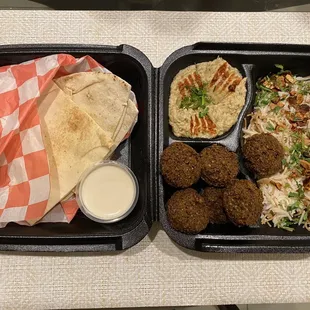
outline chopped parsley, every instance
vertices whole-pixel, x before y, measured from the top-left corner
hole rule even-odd
[[[297,87],[297,92],[303,95],[306,95],[310,94],[310,82],[308,81],[298,81],[296,82],[298,89]]]
[[[274,66],[279,69],[281,70],[278,72],[277,71],[277,75],[282,75],[286,73],[291,74],[291,71],[289,70],[284,70],[284,66],[281,64],[275,64]]]
[[[261,81],[259,81],[256,83],[257,91],[255,101],[255,105],[261,107],[267,106],[270,103],[278,98],[278,93],[264,86]]]
[[[299,196],[297,192],[290,192],[288,195],[289,198],[298,198]]]
[[[298,200],[301,200],[305,198],[305,195],[303,187],[301,184],[297,184],[298,189],[297,192],[298,196]]]
[[[276,114],[278,114],[281,109],[281,107],[280,106],[276,106],[272,111],[273,112]]]
[[[290,227],[298,223],[298,221],[296,222],[295,220],[291,220],[287,218],[284,218],[279,222],[278,227],[288,231],[293,232],[294,230],[294,228],[292,227]]]
[[[256,84],[257,89],[255,101],[255,105],[261,107],[267,106],[270,103],[279,101],[278,89],[284,92],[289,92],[291,87],[287,80],[286,74],[291,76],[291,72],[288,70],[284,70],[284,66],[280,64],[275,64],[276,69],[277,68],[281,70],[276,74],[268,75],[262,79],[258,80]],[[280,109],[278,108],[273,112],[278,113]]]
[[[301,142],[297,142],[290,148],[289,153],[290,151],[290,163],[291,165],[295,165],[299,164],[300,160],[303,156],[302,157],[302,152],[303,146]]]
[[[208,105],[212,104],[213,103],[212,99],[209,95],[206,90],[206,83],[203,83],[201,87],[191,86],[187,86],[186,89],[188,89],[190,94],[182,99],[181,103],[180,104],[180,108],[185,109],[191,109],[195,110],[199,109],[201,110],[199,113],[199,117],[202,118],[208,114]]]
[[[290,184],[289,183],[285,183],[284,188],[287,188],[285,189],[290,188],[291,188]]]
[[[298,132],[294,132],[291,136],[294,140],[294,144],[287,150],[286,150],[289,154],[289,158],[287,159],[282,160],[282,164],[287,167],[291,169],[294,168],[297,172],[301,173],[303,169],[300,164],[300,161],[303,160],[309,162],[309,158],[307,157],[310,152],[310,150],[309,146],[305,145],[302,134]]]
[[[300,163],[301,159],[305,161],[310,162],[310,158],[308,157],[310,153],[310,147],[305,144],[304,141],[303,135],[299,132],[294,132],[291,136],[294,140],[294,141],[293,145],[289,148],[285,149],[289,156],[287,159],[283,159],[282,162],[283,166],[284,166],[290,169],[293,169],[300,174],[303,172],[303,168]]]
[[[199,117],[201,118],[205,117],[208,113],[208,109],[209,111],[208,107],[204,107],[206,108],[204,110],[199,112]]]
[[[275,64],[275,67],[281,70],[280,72],[283,71],[284,71],[284,66],[280,64]],[[281,73],[277,73],[279,74]]]
[[[274,131],[275,129],[275,127],[269,122],[268,121],[266,128],[268,131]]]
[[[287,207],[287,211],[289,212],[297,210],[300,208],[300,203],[299,201],[295,201],[295,202]]]
[[[290,212],[291,212],[292,217],[294,216],[294,212],[302,211],[303,207],[302,208],[303,202],[304,197],[305,199],[305,195],[304,190],[302,185],[296,182],[297,186],[297,191],[293,192],[289,192],[288,196],[289,198],[293,198],[295,199],[294,203],[293,203],[287,207],[287,211]],[[296,224],[296,221],[299,222],[299,219],[295,219],[297,220],[292,223]]]

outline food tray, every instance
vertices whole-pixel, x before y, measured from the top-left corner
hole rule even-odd
[[[77,57],[89,55],[105,67],[131,84],[136,96],[139,107],[139,119],[129,139],[118,147],[112,158],[129,166],[138,178],[140,190],[140,196],[134,211],[125,219],[119,222],[111,224],[100,224],[92,221],[85,217],[80,211],[69,225],[64,223],[49,223],[39,224],[32,227],[21,226],[11,223],[4,228],[0,229],[0,250],[39,251],[107,251],[123,250],[130,247],[140,241],[148,232],[153,221],[154,201],[154,157],[155,134],[154,129],[154,100],[153,96],[154,80],[152,65],[145,55],[131,46],[123,45],[115,47],[109,46],[52,45],[16,45],[0,47],[0,66],[15,64],[56,53],[67,53]]]
[[[297,74],[305,75],[310,73],[305,65],[310,59],[310,46],[299,45],[198,43],[178,50],[168,57],[161,68],[153,68],[150,62],[142,52],[128,45],[112,46],[52,45],[16,45],[0,47],[0,66],[13,64],[56,53],[68,53],[78,57],[88,54],[111,71],[131,84],[139,106],[139,120],[129,140],[119,146],[113,158],[129,166],[138,178],[140,189],[139,201],[133,212],[128,217],[117,223],[111,224],[101,224],[91,221],[79,212],[70,224],[57,223],[41,224],[32,227],[20,226],[12,223],[0,230],[0,250],[35,251],[59,251],[63,252],[84,251],[113,251],[126,249],[137,243],[146,236],[153,222],[159,221],[170,238],[179,245],[193,250],[211,252],[284,252],[291,253],[310,252],[310,233],[300,227],[292,233],[265,225],[239,228],[231,224],[223,225],[209,225],[204,234],[188,235],[172,230],[166,218],[165,204],[174,190],[164,184],[159,169],[160,155],[165,147],[175,141],[181,141],[187,143],[198,151],[214,143],[221,143],[237,153],[242,142],[241,128],[247,115],[253,108],[256,79],[272,71],[275,63],[280,63]],[[235,126],[227,133],[213,140],[177,138],[172,133],[168,120],[168,105],[170,85],[174,76],[182,69],[192,64],[215,59],[220,55],[247,77],[247,91],[246,104]],[[241,163],[240,178],[250,178]],[[201,181],[196,187],[201,188],[205,186]]]
[[[158,168],[160,155],[165,147],[176,141],[187,143],[198,151],[214,143],[219,143],[238,153],[242,142],[242,129],[244,120],[253,107],[256,88],[255,84],[258,78],[266,75],[272,71],[277,71],[273,64],[282,64],[293,72],[302,76],[309,75],[309,69],[305,64],[310,61],[310,47],[301,45],[241,44],[197,43],[197,44],[179,49],[168,57],[159,71],[159,114],[158,159],[157,166]],[[239,70],[243,76],[247,77],[247,90],[246,103],[235,126],[227,133],[222,136],[211,140],[205,139],[191,139],[175,137],[169,125],[168,110],[170,86],[175,75],[181,70],[190,65],[201,62],[213,60],[219,56],[222,57]],[[249,227],[237,227],[232,224],[218,225],[209,225],[203,233],[195,235],[189,235],[173,230],[167,221],[165,204],[175,190],[171,188],[159,177],[158,184],[158,193],[159,219],[169,237],[179,245],[194,250],[210,252],[310,252],[310,233],[305,229],[298,227],[293,233],[275,228],[271,228],[266,225],[260,225]],[[250,178],[241,160],[240,164],[241,168],[240,178]],[[197,184],[195,188],[200,189],[206,186],[203,182]]]

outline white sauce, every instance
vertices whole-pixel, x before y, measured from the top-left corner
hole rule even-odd
[[[113,165],[106,165],[97,168],[88,175],[83,182],[80,195],[86,210],[92,215],[97,218],[108,221],[117,219],[125,214],[130,208],[134,202],[136,195],[136,186],[133,177],[126,171],[120,167]]]

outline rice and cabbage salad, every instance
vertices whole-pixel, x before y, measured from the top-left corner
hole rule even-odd
[[[257,83],[257,89],[254,109],[249,126],[243,130],[245,140],[246,139],[256,134],[269,133],[275,137],[283,146],[285,153],[282,163],[282,171],[270,177],[258,180],[258,184],[264,196],[264,208],[261,217],[261,223],[291,231],[293,231],[295,225],[301,225],[305,228],[310,231],[310,77],[301,77],[294,75],[289,70],[284,70],[282,65],[275,65],[280,71],[276,74],[272,74],[259,79]]]

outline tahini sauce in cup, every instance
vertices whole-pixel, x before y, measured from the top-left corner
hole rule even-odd
[[[134,208],[138,199],[139,193],[139,189],[137,179],[131,170],[126,166],[114,161],[103,161],[86,171],[83,175],[77,187],[77,192],[78,202],[81,210],[86,216],[95,221],[103,223],[109,223],[116,222],[126,217]]]

